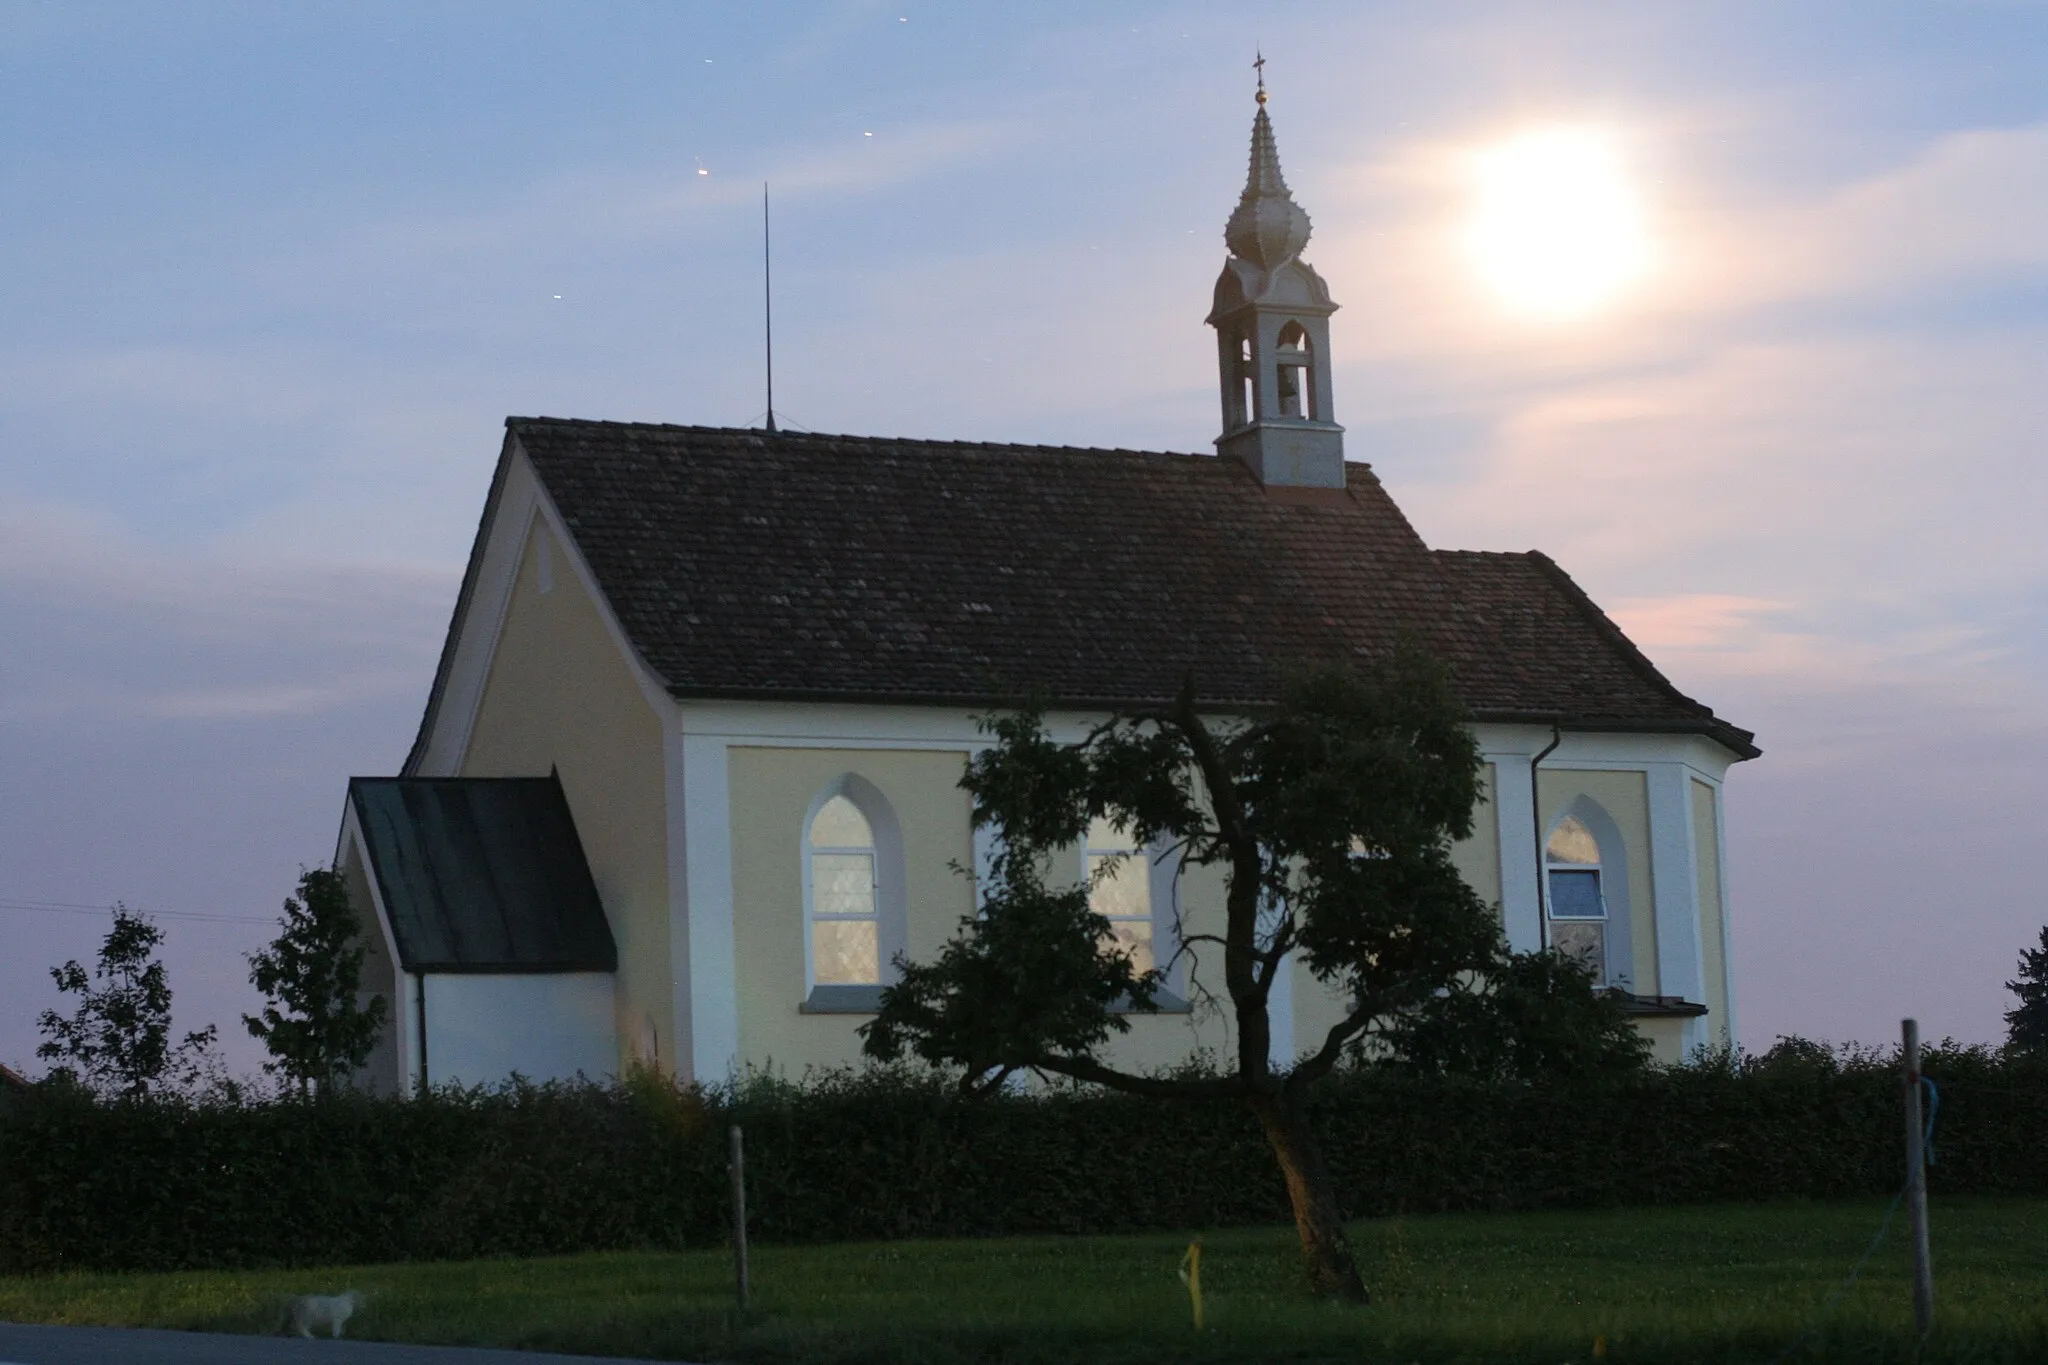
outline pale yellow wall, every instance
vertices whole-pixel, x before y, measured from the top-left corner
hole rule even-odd
[[[808,1067],[859,1064],[861,1015],[804,1015],[797,1009],[804,997],[803,825],[815,799],[828,785],[850,772],[873,784],[888,800],[901,829],[905,865],[908,951],[913,961],[929,961],[973,908],[972,885],[950,867],[973,862],[969,802],[957,785],[966,756],[964,752],[735,746],[730,752],[735,925],[741,1057],[795,1077]],[[1632,917],[1632,947],[1640,993],[1655,991],[1655,924],[1651,894],[1646,782],[1640,772],[1555,770],[1540,776],[1546,826],[1582,794],[1601,804],[1623,832]],[[1145,1071],[1178,1065],[1199,1048],[1228,1061],[1233,1043],[1226,1009],[1197,1009],[1194,1013],[1131,1017],[1131,1030],[1105,1046],[1103,1060],[1122,1069]],[[1498,826],[1492,807],[1498,773],[1490,763],[1484,773],[1485,804],[1476,816],[1474,836],[1454,847],[1454,862],[1481,899],[1499,905],[1501,878]],[[1293,973],[1296,1052],[1312,1048],[1342,1015],[1343,1001],[1297,962]],[[1226,882],[1220,867],[1185,870],[1178,886],[1181,920],[1189,933],[1221,932]],[[1664,1061],[1679,1059],[1681,1021],[1640,1021]],[[1223,995],[1220,956],[1205,953],[1200,978],[1217,997]]]
[[[1188,1012],[1128,1015],[1129,1031],[1112,1037],[1100,1052],[1104,1061],[1113,1067],[1143,1074],[1180,1066],[1199,1051],[1211,1052],[1218,1064],[1228,1064],[1234,1048],[1234,1031],[1227,1007],[1194,999]],[[1182,868],[1176,894],[1181,933],[1222,935],[1226,915],[1227,875],[1220,866]],[[1221,952],[1215,944],[1199,944],[1195,954],[1182,957],[1168,987],[1184,998],[1201,994],[1195,987],[1204,987],[1217,998],[1227,1001]]]
[[[1297,954],[1293,962],[1295,1052],[1297,1056],[1320,1047],[1331,1029],[1348,1014],[1347,1003],[1339,991],[1316,978],[1301,955]]]
[[[801,1015],[806,992],[803,889],[804,823],[813,801],[828,784],[850,772],[880,790],[895,816],[902,837],[907,949],[912,961],[930,961],[973,907],[972,883],[952,868],[973,866],[969,803],[958,785],[966,759],[965,751],[851,750],[735,746],[729,750],[735,939],[740,1056],[746,1063],[798,1077],[806,1067],[854,1064],[861,1058],[857,1029],[870,1015]]]
[[[1709,1033],[1720,1044],[1732,1043],[1727,1024],[1730,1017],[1727,965],[1723,953],[1723,909],[1719,852],[1717,794],[1709,784],[1692,778],[1690,788],[1701,925],[1701,937]]]
[[[1452,862],[1470,888],[1497,913],[1502,899],[1502,875],[1498,819],[1496,809],[1498,773],[1497,764],[1485,763],[1481,774],[1481,802],[1475,811],[1473,835],[1452,845]],[[1318,981],[1298,957],[1294,965],[1294,1023],[1297,1054],[1320,1046],[1327,1032],[1347,1014],[1346,1002],[1338,991]]]
[[[1675,1065],[1683,1061],[1683,1029],[1688,1021],[1680,1017],[1653,1017],[1634,1020],[1636,1028],[1650,1039],[1653,1050],[1653,1059],[1660,1064]]]
[[[529,535],[460,773],[465,776],[544,776],[557,769],[619,951],[617,1014],[621,1064],[637,1056],[651,1034],[661,1067],[675,1067],[674,1040],[665,1022],[675,1018],[671,974],[662,724],[599,613],[600,609],[538,520]],[[552,559],[552,591],[540,590],[539,556]]]
[[[729,753],[740,1054],[746,1063],[796,1077],[807,1068],[860,1063],[859,1027],[872,1016],[861,1014],[803,1014],[798,1008],[804,998],[803,823],[820,791],[848,773],[864,778],[882,793],[897,820],[903,844],[907,951],[912,961],[930,962],[974,908],[972,884],[952,868],[972,866],[971,806],[959,784],[966,752],[734,746]],[[1180,1063],[1200,1044],[1220,1050],[1228,1046],[1229,1032],[1215,1012],[1131,1016],[1129,1032],[1112,1038],[1101,1053],[1106,1064],[1148,1072]],[[1177,897],[1188,932],[1216,932],[1222,918],[1223,878],[1217,869],[1190,869],[1182,876]],[[1202,975],[1220,990],[1220,964],[1212,953]]]
[[[1471,837],[1454,843],[1451,856],[1453,864],[1471,889],[1486,903],[1498,909],[1502,898],[1501,890],[1502,880],[1498,817],[1495,808],[1497,796],[1497,764],[1485,763],[1481,773],[1481,802],[1474,812],[1474,828]]]
[[[1582,795],[1597,803],[1610,816],[1622,835],[1627,866],[1633,989],[1636,994],[1658,994],[1656,922],[1652,890],[1647,779],[1640,771],[1601,771],[1544,768],[1538,772],[1538,787],[1542,824],[1546,833]]]

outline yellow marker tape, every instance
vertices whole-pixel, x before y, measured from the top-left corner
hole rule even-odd
[[[1201,1244],[1199,1238],[1191,1242],[1180,1266],[1179,1275],[1189,1292],[1194,1329],[1199,1331],[1203,1330],[1203,1310],[1200,1274]]]

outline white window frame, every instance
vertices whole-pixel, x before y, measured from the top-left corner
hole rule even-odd
[[[907,952],[907,924],[901,832],[891,804],[875,784],[855,773],[843,773],[821,788],[808,806],[798,835],[802,876],[801,928],[805,995],[800,1009],[806,1013],[872,1013],[878,1008],[880,991],[898,979],[894,958]],[[874,889],[874,920],[876,924],[878,980],[872,983],[820,983],[815,976],[814,926],[820,919],[845,921],[866,917],[838,915],[820,916],[816,910],[814,853],[870,854]],[[836,797],[845,797],[867,821],[872,842],[868,847],[811,847],[811,832],[823,808]]]
[[[1125,842],[1113,847],[1091,843],[1092,828],[1084,833],[1076,851],[1080,884],[1085,888],[1089,886],[1091,854],[1125,853],[1131,860],[1143,860],[1153,960],[1161,975],[1159,1002],[1163,1012],[1186,1012],[1185,965],[1180,959],[1175,908],[1177,865],[1169,849],[1156,842],[1142,846],[1124,836]],[[1103,916],[1113,923],[1119,918],[1136,918]]]
[[[1543,840],[1543,872],[1539,887],[1546,945],[1555,946],[1554,925],[1598,923],[1603,925],[1602,943],[1603,970],[1597,986],[1633,991],[1632,930],[1626,880],[1625,850],[1617,824],[1597,802],[1581,795],[1549,823]],[[1594,872],[1601,911],[1600,917],[1554,915],[1550,875],[1556,870]],[[1553,862],[1549,849],[1551,839],[1566,819],[1577,819],[1593,842],[1599,860],[1594,864]]]
[[[1089,829],[1082,839],[1081,862],[1083,882],[1090,892],[1090,909],[1113,925],[1120,923],[1143,923],[1148,931],[1148,945],[1155,967],[1159,962],[1159,919],[1156,894],[1150,874],[1152,863],[1149,849],[1138,844],[1127,835],[1120,835],[1121,841],[1113,846],[1093,842],[1094,824],[1092,820]],[[1123,866],[1141,860],[1146,900],[1145,912],[1142,916],[1105,914],[1094,905],[1093,863],[1097,857],[1121,857]]]

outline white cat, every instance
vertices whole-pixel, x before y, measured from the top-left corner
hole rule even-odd
[[[349,1290],[337,1295],[301,1295],[292,1299],[287,1308],[285,1334],[295,1334],[311,1338],[314,1327],[327,1326],[331,1338],[339,1338],[349,1317],[363,1305],[364,1295],[357,1291]]]

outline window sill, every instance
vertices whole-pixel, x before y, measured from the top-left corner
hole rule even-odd
[[[1148,1014],[1192,1014],[1192,1007],[1190,1002],[1167,990],[1161,989],[1154,992],[1154,1009],[1146,1010],[1137,1008],[1126,998],[1121,998],[1110,1006],[1110,1013],[1142,1016]]]
[[[879,985],[821,985],[813,988],[807,998],[798,1006],[800,1014],[875,1014],[879,1011],[883,987]]]
[[[817,1015],[875,1014],[879,1012],[883,987],[879,985],[822,985],[813,988],[808,997],[798,1007],[800,1014]],[[1154,994],[1155,1008],[1151,1010],[1136,1009],[1126,998],[1111,1004],[1111,1013],[1129,1015],[1159,1014],[1183,1015],[1192,1013],[1192,1004],[1171,992],[1162,989]]]
[[[1632,1017],[1701,1017],[1710,1013],[1708,1006],[1676,996],[1654,995],[1637,995],[1619,987],[1605,987],[1601,992],[1619,1000],[1624,1013]]]

